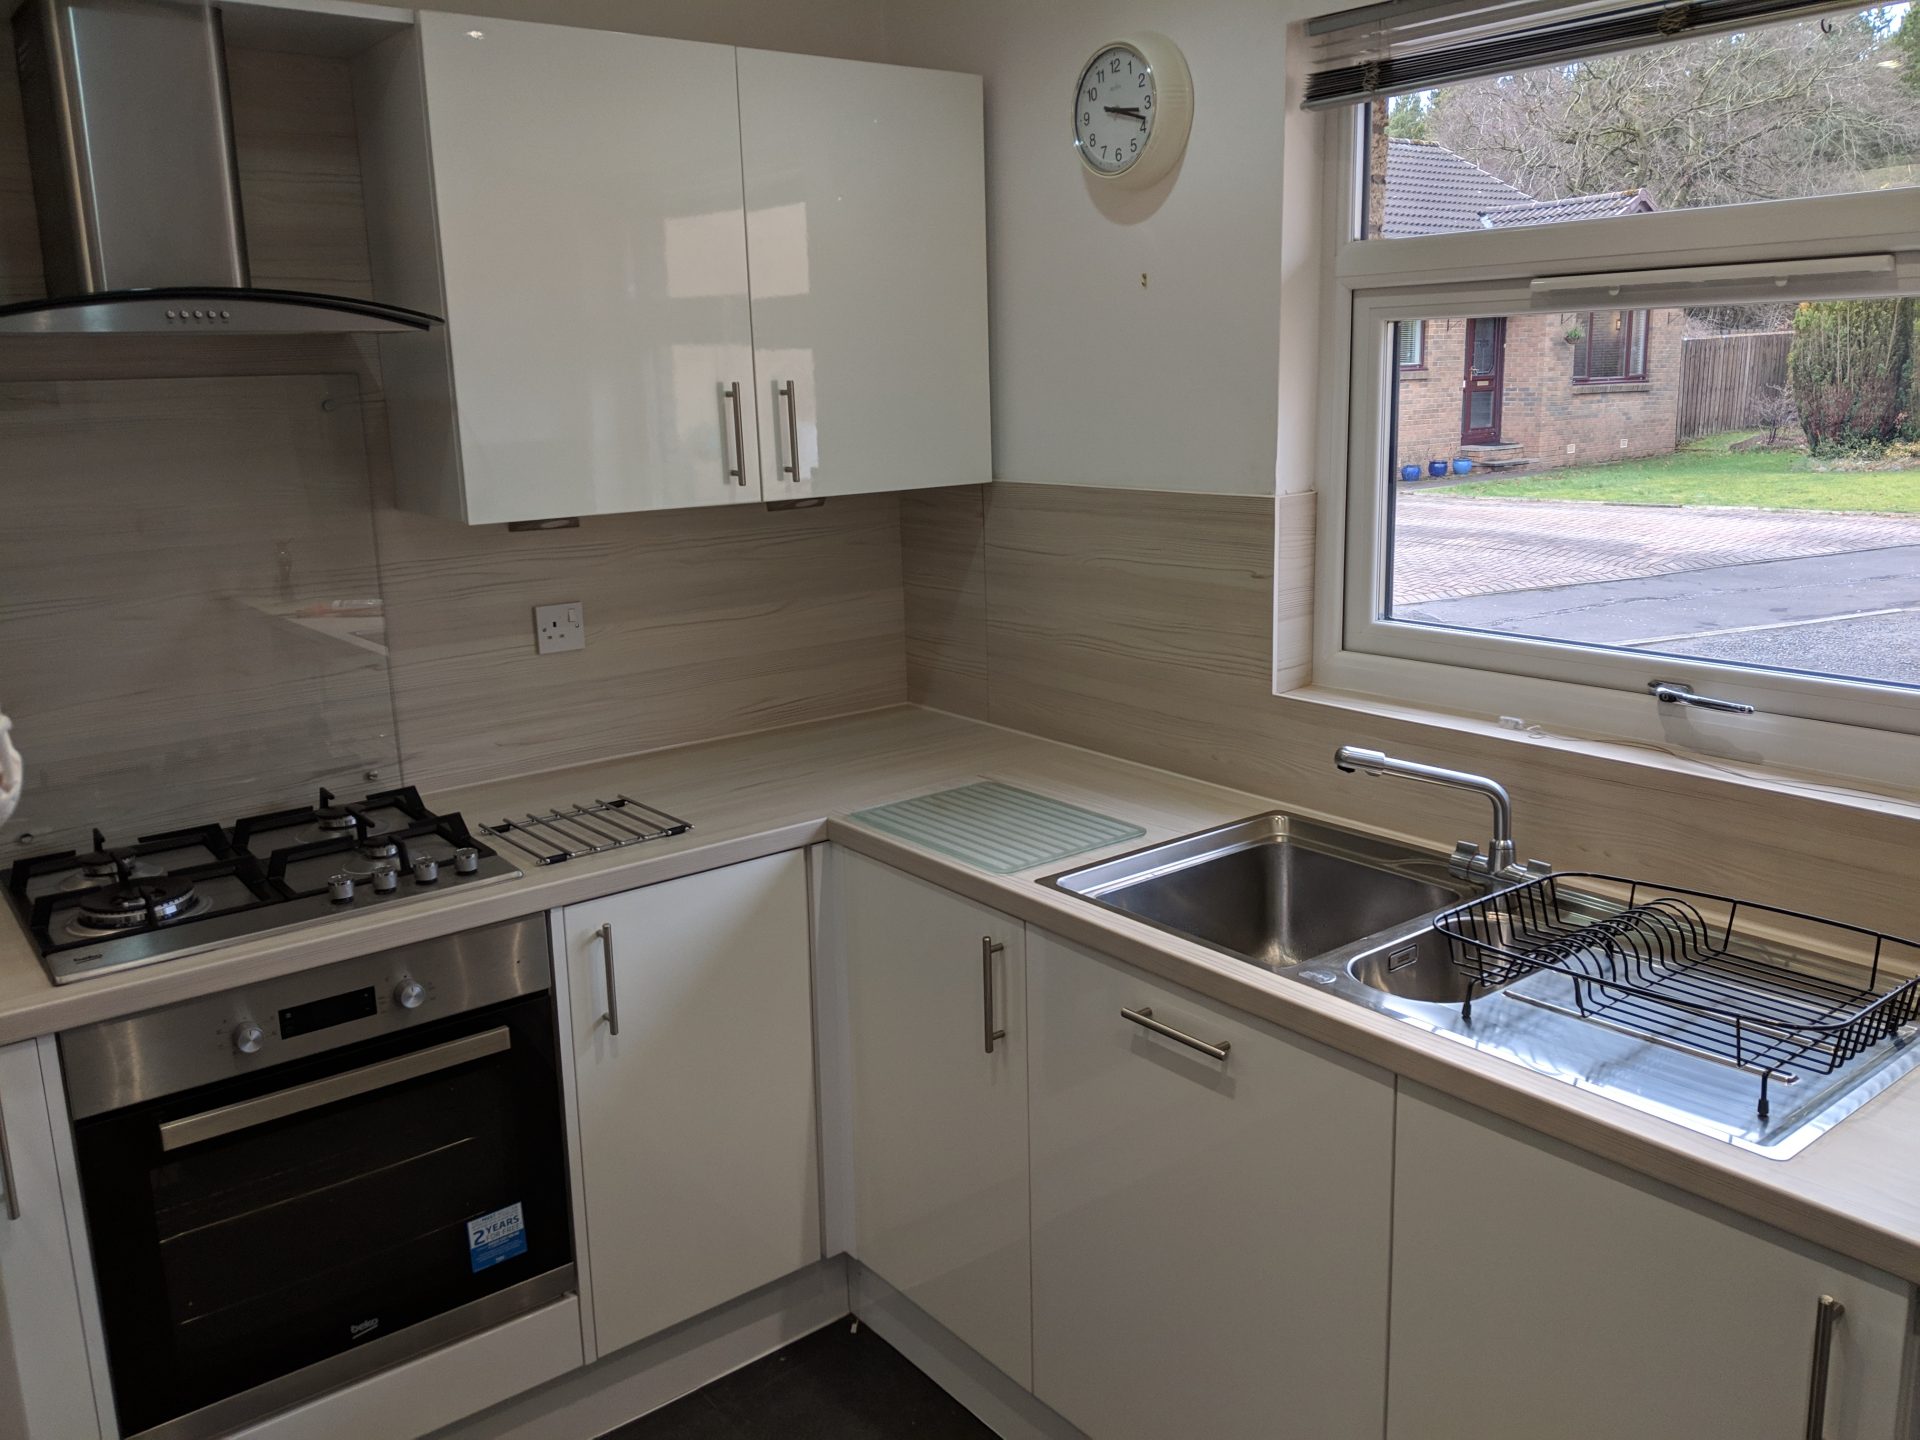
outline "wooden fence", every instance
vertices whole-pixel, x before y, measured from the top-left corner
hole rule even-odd
[[[1684,340],[1677,438],[1681,443],[1699,436],[1741,429],[1760,428],[1753,415],[1754,404],[1774,387],[1786,384],[1788,352],[1792,331],[1741,333]]]

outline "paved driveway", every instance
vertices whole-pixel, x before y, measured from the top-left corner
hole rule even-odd
[[[1920,517],[1613,505],[1585,502],[1501,501],[1405,494],[1399,498],[1394,609],[1402,618],[1565,640],[1920,685]]]

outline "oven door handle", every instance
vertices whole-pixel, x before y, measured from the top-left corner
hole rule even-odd
[[[162,1150],[167,1152],[279,1120],[341,1100],[359,1096],[510,1049],[512,1041],[510,1028],[502,1026],[370,1065],[200,1113],[164,1122],[158,1127]]]

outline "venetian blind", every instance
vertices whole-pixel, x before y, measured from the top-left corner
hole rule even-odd
[[[1506,74],[1708,34],[1725,33],[1801,18],[1850,12],[1860,7],[1795,0],[1696,0],[1692,3],[1621,4],[1619,0],[1389,0],[1316,18],[1305,26],[1313,49],[1303,105],[1310,109],[1346,105],[1428,89],[1459,80]]]

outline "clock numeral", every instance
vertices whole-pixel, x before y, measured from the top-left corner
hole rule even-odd
[[[1149,93],[1149,95],[1142,97],[1142,110],[1152,108],[1152,97]]]
[[[1087,143],[1090,147],[1097,143],[1097,137],[1090,131],[1087,137]]]
[[[1092,122],[1090,112],[1083,112],[1081,122],[1084,127]]]
[[[1110,71],[1114,74],[1119,74],[1121,69],[1121,57],[1114,57],[1110,63]]]
[[[1137,78],[1137,88],[1145,88],[1147,81],[1147,72],[1141,71]]]
[[[1137,153],[1139,147],[1139,143],[1137,139],[1130,141],[1129,148],[1130,152]]]

